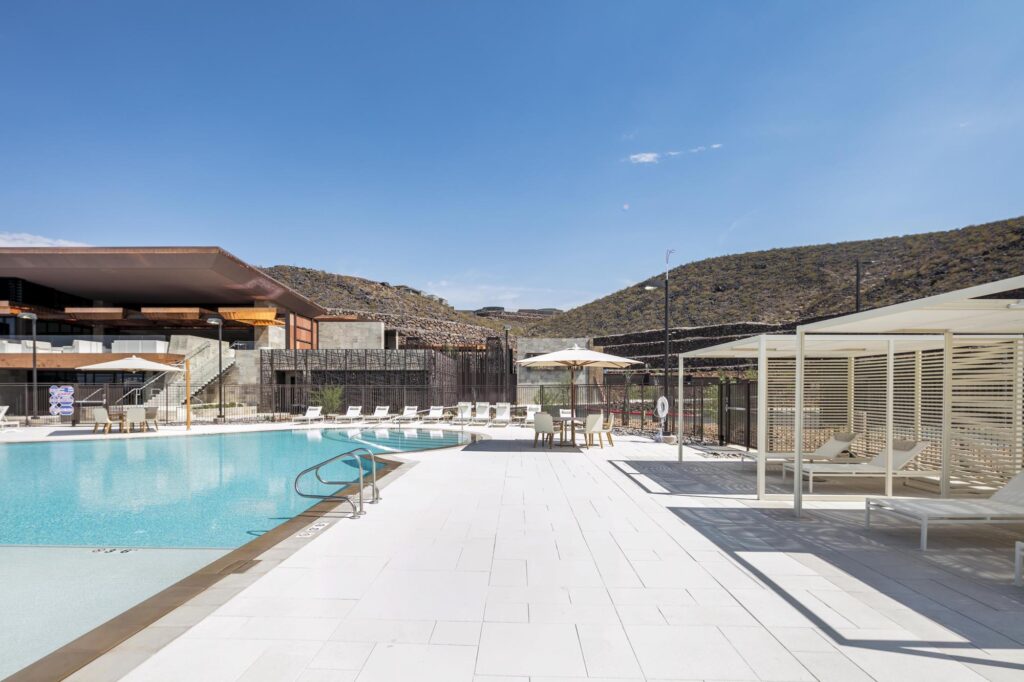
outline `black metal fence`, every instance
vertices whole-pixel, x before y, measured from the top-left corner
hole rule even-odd
[[[697,377],[685,385],[684,392],[682,430],[683,436],[694,440],[722,445],[730,444],[751,448],[757,447],[757,382],[750,380],[703,378]]]
[[[360,406],[367,415],[378,406],[386,406],[395,414],[411,404],[422,410],[438,405],[454,410],[458,402],[508,402],[524,411],[526,405],[540,405],[542,409],[556,415],[560,409],[570,409],[570,393],[568,384],[447,386],[440,385],[224,384],[223,406],[218,401],[218,386],[215,382],[191,397],[191,412],[193,421],[211,421],[222,413],[228,421],[262,421],[286,419],[312,405],[321,405],[327,414],[342,414],[351,406]],[[51,385],[42,384],[37,388],[38,414],[54,422],[69,423],[92,423],[92,408],[104,407],[111,416],[131,406],[144,406],[156,411],[159,420],[170,423],[182,423],[186,417],[184,385],[174,384],[166,387],[131,384],[61,384],[72,388],[71,399],[66,401],[63,414],[58,400],[53,401],[56,414],[51,413]],[[616,426],[649,431],[658,430],[662,425],[656,414],[656,401],[665,392],[661,385],[579,384],[575,388],[576,414],[580,417],[601,412],[613,415]],[[8,406],[8,418],[23,418],[32,415],[32,383],[0,384],[0,406]],[[670,411],[665,425],[668,432],[675,432],[675,386],[669,395]]]

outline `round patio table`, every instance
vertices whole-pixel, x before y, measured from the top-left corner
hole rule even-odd
[[[560,430],[559,446],[574,447],[577,445],[574,441],[570,443],[566,443],[566,432],[567,428],[571,423],[575,422],[576,426],[579,427],[584,425],[583,419],[575,418],[568,418],[554,417],[553,422]]]

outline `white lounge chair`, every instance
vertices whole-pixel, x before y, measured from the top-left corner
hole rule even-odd
[[[848,452],[853,442],[860,434],[850,432],[837,432],[814,451],[805,453],[803,458],[805,463],[826,462],[831,462],[844,452]],[[795,458],[795,453],[789,452],[780,453],[768,452],[766,456],[766,462],[773,463],[788,463],[792,464]],[[758,452],[742,452],[740,455],[741,459],[751,458],[756,461]],[[782,477],[785,481],[787,468],[783,466],[782,471]]]
[[[110,433],[114,423],[110,418],[107,409],[103,407],[94,407],[92,413],[93,415],[94,427],[92,432],[95,433],[102,429],[103,432],[108,434]]]
[[[493,426],[508,426],[511,422],[511,404],[506,402],[504,403],[495,403],[495,414],[491,424]]]
[[[838,477],[886,477],[886,454],[882,451],[868,462],[843,464],[839,463],[817,463],[803,464],[803,474],[808,477],[808,492],[813,492],[814,476],[831,478]],[[892,454],[893,460],[892,469],[894,477],[915,477],[938,476],[940,471],[905,470],[906,466],[931,444],[926,441],[894,441]],[[795,468],[795,463],[784,463],[783,467],[791,471]]]
[[[541,405],[537,404],[527,404],[525,407],[525,415],[523,419],[523,426],[528,427],[533,426],[535,415],[541,411]]]
[[[349,406],[346,410],[345,414],[336,416],[335,421],[340,422],[351,423],[363,420],[362,411],[362,405],[358,406]]]
[[[547,441],[549,449],[553,449],[554,437],[554,426],[552,416],[546,413],[541,412],[536,414],[533,425],[535,433],[534,443],[533,447],[536,448],[538,439],[541,439],[541,447]]]
[[[386,405],[384,406],[376,406],[373,414],[367,417],[365,421],[379,422],[389,420],[394,416],[390,414],[390,407]]]
[[[458,402],[456,409],[456,414],[452,424],[468,424],[472,418],[472,402]]]
[[[930,523],[963,524],[981,524],[1024,523],[1024,471],[1021,471],[988,499],[911,499],[870,497],[865,500],[865,525],[870,526],[872,510],[887,511],[920,523],[920,549],[927,550],[927,534]]]
[[[430,407],[427,413],[423,418],[423,422],[440,423],[444,418],[444,406],[430,406]]]
[[[0,432],[12,427],[15,428],[21,427],[19,422],[6,419],[6,415],[9,409],[9,405],[2,405],[0,408]]]
[[[475,408],[475,413],[470,423],[475,424],[487,425],[491,422],[490,413],[490,402],[477,402]]]
[[[322,406],[309,406],[303,415],[296,416],[293,421],[296,423],[311,423],[315,421],[323,421],[324,419],[322,412]]]
[[[418,406],[405,406],[401,415],[399,415],[393,420],[396,422],[411,422],[419,419],[418,412]]]

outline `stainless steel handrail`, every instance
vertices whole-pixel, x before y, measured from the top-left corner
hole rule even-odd
[[[352,518],[357,518],[365,514],[363,492],[364,485],[363,458],[368,456],[371,464],[371,504],[377,503],[380,499],[376,473],[377,461],[374,453],[366,448],[357,448],[332,457],[308,468],[299,473],[294,480],[293,487],[295,491],[299,496],[310,499],[318,499],[324,501],[336,501],[348,503],[353,509]],[[329,464],[351,456],[355,460],[359,475],[358,480],[359,484],[357,492],[358,505],[352,501],[351,495],[324,495],[301,492],[300,487],[300,481],[306,474],[313,473],[319,482],[326,485],[349,485],[353,481],[335,481],[324,479],[321,474],[321,469]]]

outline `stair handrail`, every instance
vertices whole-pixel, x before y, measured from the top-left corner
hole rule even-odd
[[[372,495],[371,504],[376,503],[380,500],[376,471],[377,463],[375,453],[363,446],[334,456],[301,471],[296,477],[293,483],[294,490],[299,496],[310,499],[317,499],[323,501],[335,501],[348,503],[353,512],[351,518],[356,519],[365,514],[364,508],[363,489],[365,487],[363,469],[363,458],[368,456],[371,464],[371,489]],[[319,482],[326,485],[351,485],[352,481],[334,481],[324,479],[321,474],[321,469],[329,464],[351,456],[355,460],[359,475],[358,479],[359,483],[357,494],[358,505],[352,502],[351,495],[338,495],[334,494],[324,495],[309,493],[305,493],[300,490],[300,482],[303,477],[313,472]]]

